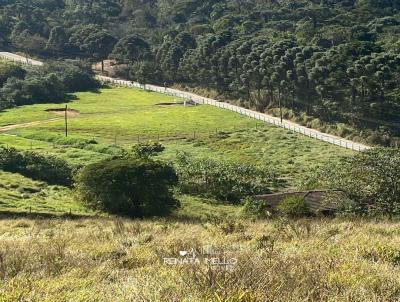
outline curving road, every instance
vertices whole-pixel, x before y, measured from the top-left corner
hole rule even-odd
[[[7,52],[0,52],[0,58],[4,59],[9,60],[27,65],[42,66],[43,64],[43,62],[27,58],[24,57],[19,55]]]

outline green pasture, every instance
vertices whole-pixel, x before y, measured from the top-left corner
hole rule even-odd
[[[14,108],[0,113],[0,126],[42,121],[42,124],[0,132],[0,146],[12,146],[19,149],[33,150],[62,158],[75,165],[85,165],[112,156],[124,149],[128,149],[139,141],[158,140],[166,146],[166,151],[159,158],[174,162],[177,152],[186,152],[195,157],[207,157],[216,159],[267,165],[287,182],[280,190],[298,188],[303,180],[317,167],[352,152],[332,145],[293,133],[289,131],[256,121],[232,112],[205,105],[191,106],[185,107],[181,105],[158,105],[162,103],[173,103],[181,101],[169,96],[140,90],[124,88],[108,88],[93,92],[86,92],[73,94],[68,104],[69,108],[79,111],[79,115],[68,118],[69,135],[66,139],[64,132],[65,128],[63,116],[47,112],[47,109],[64,108],[66,103],[39,104]],[[187,198],[181,203],[185,206],[181,210],[184,216],[196,212],[201,208],[204,213],[213,212],[214,208],[210,205],[201,201]],[[1,199],[9,206],[15,202],[15,192],[2,193]],[[22,198],[17,202],[24,208],[31,207],[39,198]],[[47,198],[46,204],[64,203],[64,197]],[[67,202],[72,202],[68,191],[65,195],[67,201],[65,209],[72,206]],[[0,181],[2,185],[11,175],[3,173]],[[26,179],[17,178],[21,186]],[[89,139],[98,143],[85,144]],[[58,117],[56,121],[47,121]]]

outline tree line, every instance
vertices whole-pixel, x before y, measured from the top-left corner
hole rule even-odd
[[[94,75],[89,65],[77,61],[57,62],[53,62],[40,67],[36,66],[22,67],[16,64],[8,62],[0,62],[0,110],[22,105],[51,102],[62,102],[68,99],[68,94],[72,92],[92,90],[99,88],[99,83],[94,79]]]

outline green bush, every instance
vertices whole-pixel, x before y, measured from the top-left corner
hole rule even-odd
[[[266,194],[271,192],[270,187],[277,186],[279,181],[274,172],[267,168],[243,163],[236,163],[225,161],[217,161],[210,159],[195,159],[191,158],[185,153],[178,154],[177,169],[180,181],[180,188],[184,193],[197,194],[202,196],[215,198],[221,200],[235,203],[248,196],[260,194]]]
[[[14,63],[2,61],[0,61],[0,86],[1,86],[6,82],[8,78],[14,77],[20,79],[24,78],[26,73],[26,72],[23,68],[18,65]]]
[[[308,187],[322,187],[344,191],[346,195],[356,204],[351,211],[363,214],[379,215],[383,214],[396,215],[400,214],[400,150],[396,149],[382,148],[376,148],[363,152],[361,152],[352,157],[343,158],[340,162],[330,164],[320,169],[307,183]]]
[[[118,145],[104,145],[92,144],[88,144],[84,146],[83,149],[93,151],[99,153],[106,154],[114,156],[122,156],[126,155],[126,150],[122,147]]]
[[[338,123],[336,126],[337,129],[336,132],[338,136],[345,137],[349,136],[355,130],[351,129],[348,125],[342,123]]]
[[[69,186],[72,184],[73,174],[73,168],[64,161],[52,156],[46,156],[33,152],[22,152],[12,148],[8,148],[0,147],[0,169],[14,173],[18,173],[36,180],[44,181],[50,184],[53,184]]]
[[[267,202],[260,200],[255,200],[250,197],[248,197],[243,200],[243,210],[244,214],[251,216],[253,216],[259,218],[265,218],[270,216],[271,215],[270,210],[270,208]]]
[[[278,204],[277,209],[278,213],[279,213],[286,216],[293,217],[299,217],[308,216],[310,215],[310,211],[308,206],[304,197],[296,196],[292,196],[286,198]]]
[[[135,145],[132,149],[132,152],[134,156],[138,158],[142,158],[146,159],[156,155],[159,153],[163,152],[165,149],[165,147],[159,143],[155,142],[147,142],[143,143],[139,143]]]
[[[159,162],[146,159],[116,158],[117,159],[106,160],[87,166],[81,170],[76,179],[77,196],[90,208],[97,210],[103,210],[110,213],[134,217],[160,216],[169,214],[171,210],[179,206],[179,202],[173,196],[172,188],[177,184],[178,178],[173,168],[166,164]]]

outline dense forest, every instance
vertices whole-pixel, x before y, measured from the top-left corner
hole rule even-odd
[[[356,135],[365,138],[371,143],[398,144],[394,138],[400,136],[400,12],[400,2],[396,0],[317,0],[311,1],[295,0],[65,0],[0,0],[0,48],[23,51],[36,56],[58,58],[79,58],[95,62],[111,58],[119,64],[120,74],[142,82],[177,84],[207,88],[231,99],[238,100],[244,105],[262,111],[270,111],[274,108],[284,107],[285,112],[314,117],[322,122],[347,124],[360,132]]]

